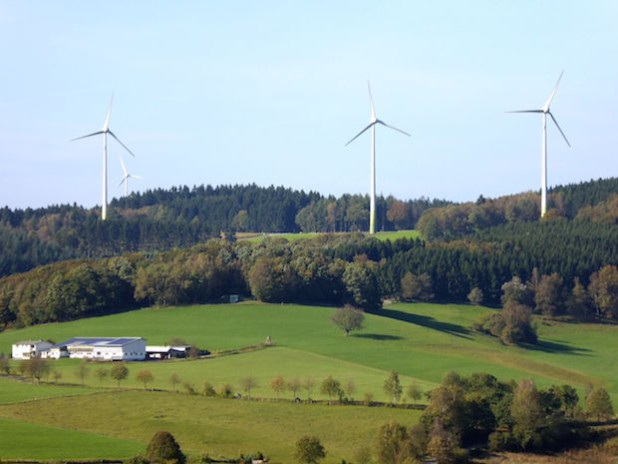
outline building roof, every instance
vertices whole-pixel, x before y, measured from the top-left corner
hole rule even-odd
[[[40,340],[31,340],[19,341],[12,344],[15,345],[29,345],[43,343],[49,343],[51,346],[51,343],[47,342],[44,341],[39,339]]]
[[[75,337],[68,340],[54,345],[54,348],[59,348],[65,346],[69,346],[76,347],[80,346],[85,347],[120,347],[139,340],[145,340],[140,337],[120,337],[116,338],[102,337]]]

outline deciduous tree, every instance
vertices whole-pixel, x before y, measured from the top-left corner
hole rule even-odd
[[[331,318],[332,323],[344,331],[346,337],[349,335],[350,331],[362,329],[364,320],[364,312],[350,305],[346,305],[342,308],[337,308]]]
[[[270,386],[271,388],[275,393],[276,395],[276,400],[278,401],[281,392],[285,390],[286,384],[282,376],[278,375],[272,379]]]
[[[154,377],[151,371],[147,370],[141,370],[136,374],[136,379],[140,382],[144,384],[144,389],[148,388],[147,387],[147,384],[152,382],[154,379]]]
[[[384,381],[383,388],[385,393],[389,398],[392,404],[396,404],[401,397],[402,393],[402,387],[400,383],[398,373],[394,371],[390,371],[388,378]]]
[[[128,368],[122,363],[117,363],[119,364],[114,364],[110,371],[110,375],[113,379],[117,381],[117,387],[120,388],[120,382],[127,379],[129,372]]]
[[[316,464],[326,456],[326,452],[318,437],[305,435],[296,442],[295,449],[295,457],[298,462],[302,464]]]
[[[161,431],[156,433],[151,439],[146,450],[146,459],[152,464],[184,464],[186,460],[185,456],[182,452],[180,447],[173,436],[168,431]]]

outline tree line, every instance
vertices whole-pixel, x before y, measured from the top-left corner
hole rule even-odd
[[[497,227],[524,222],[537,222],[540,217],[540,193],[529,192],[520,194],[505,196],[494,199],[488,199],[481,196],[474,202],[447,205],[439,208],[434,208],[424,212],[418,222],[418,228],[427,240],[452,240]],[[548,193],[548,210],[544,219],[548,221],[564,218],[563,219],[615,225],[618,218],[618,179],[610,178],[551,188]]]
[[[108,219],[101,222],[98,208],[87,209],[77,205],[58,205],[37,209],[13,210],[7,207],[0,209],[0,276],[26,271],[40,265],[72,258],[100,258],[138,251],[160,251],[178,247],[187,247],[224,234],[231,237],[235,232],[291,233],[296,232],[343,232],[367,229],[369,219],[369,196],[345,194],[338,198],[273,186],[265,188],[254,185],[225,186],[173,187],[169,190],[161,189],[150,190],[144,193],[137,192],[111,202]],[[412,229],[423,211],[429,208],[444,205],[444,201],[422,199],[405,201],[380,196],[377,200],[378,224],[383,230]]]
[[[417,238],[383,242],[359,233],[319,235],[315,238],[290,242],[282,238],[267,238],[260,243],[212,239],[202,244],[158,253],[129,253],[111,258],[70,260],[39,267],[25,273],[0,278],[0,327],[20,326],[73,319],[145,306],[219,302],[231,294],[255,297],[264,302],[339,305],[349,304],[370,311],[380,310],[383,299],[430,300],[498,305],[506,290],[519,288],[521,298],[515,301],[547,317],[569,316],[577,320],[592,320],[596,318],[618,318],[618,272],[612,264],[618,262],[618,230],[603,224],[591,224],[589,229],[580,230],[577,223],[564,220],[509,226],[482,239],[427,243]]]

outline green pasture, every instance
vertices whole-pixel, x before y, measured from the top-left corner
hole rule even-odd
[[[166,378],[172,369],[199,388],[206,381],[225,381],[235,386],[246,375],[258,376],[264,393],[273,395],[265,385],[275,375],[318,378],[327,373],[344,380],[349,376],[371,388],[377,399],[381,393],[381,381],[391,369],[408,379],[413,378],[427,387],[440,382],[445,373],[452,369],[463,374],[482,371],[491,373],[502,379],[534,378],[539,385],[570,383],[581,388],[590,383],[605,384],[614,398],[618,398],[618,364],[614,355],[618,346],[618,326],[555,323],[539,325],[540,343],[537,347],[523,348],[502,345],[497,339],[472,332],[472,323],[490,309],[463,305],[415,304],[394,304],[374,314],[367,314],[365,328],[346,337],[330,323],[333,308],[290,305],[274,305],[249,302],[235,305],[213,305],[147,309],[59,324],[48,324],[0,334],[0,351],[9,351],[12,341],[31,338],[49,338],[58,341],[76,336],[142,336],[151,344],[161,344],[174,337],[180,337],[212,352],[259,344],[269,335],[276,346],[257,353],[228,356],[215,360],[168,363],[135,363],[131,365],[132,375],[143,365],[154,373],[158,387],[170,388]],[[68,370],[72,367],[63,361],[57,367]],[[62,378],[68,380],[72,373],[66,372]],[[223,367],[239,364],[238,369]]]
[[[49,418],[49,425],[36,424],[17,420],[0,418],[0,458],[4,460],[48,460],[52,461],[66,460],[125,459],[136,455],[145,451],[146,443],[77,430],[66,429],[55,426],[56,421]]]
[[[306,433],[318,436],[328,452],[325,463],[340,463],[342,458],[350,459],[356,449],[365,444],[373,444],[378,428],[391,419],[410,426],[418,420],[420,412],[415,410],[356,406],[329,406],[322,404],[296,404],[288,402],[229,400],[160,392],[122,391],[89,396],[54,399],[0,407],[0,428],[6,424],[8,434],[12,434],[11,423],[23,427],[46,427],[52,424],[63,429],[57,439],[63,450],[78,430],[90,437],[103,436],[110,441],[108,445],[91,443],[90,454],[100,456],[117,439],[134,441],[143,445],[124,442],[128,453],[142,451],[155,431],[168,430],[174,435],[185,452],[197,457],[207,453],[213,456],[237,456],[241,453],[247,454],[260,450],[270,456],[273,463],[293,463],[294,442]],[[27,453],[42,453],[44,449],[17,448],[22,442],[13,447],[12,454],[28,457]],[[16,423],[13,419],[30,422]],[[113,449],[117,457],[120,449]]]
[[[74,385],[57,385],[44,382],[40,384],[36,384],[14,378],[4,377],[0,377],[0,404],[6,404],[37,400],[61,396],[74,396],[92,393],[93,389],[83,387]]]
[[[266,237],[275,238],[283,238],[289,241],[294,241],[313,238],[326,233],[312,232],[306,233],[273,233],[269,234],[247,233],[241,233],[237,234],[237,240],[245,240],[254,243],[261,243]],[[394,241],[403,238],[411,239],[414,238],[420,238],[420,233],[416,230],[402,230],[398,231],[387,231],[377,232],[375,235],[376,238],[383,241],[389,240]],[[366,232],[364,232],[366,236],[370,235]]]
[[[242,387],[242,378],[253,377],[259,385],[251,390],[251,396],[271,398],[277,396],[270,386],[273,377],[280,375],[287,382],[297,378],[303,384],[307,378],[313,380],[315,385],[310,392],[303,388],[298,389],[297,396],[303,399],[326,400],[328,396],[320,393],[320,382],[330,375],[341,382],[343,389],[351,381],[354,386],[352,397],[357,400],[363,400],[366,393],[371,393],[375,401],[385,402],[389,400],[383,392],[383,384],[388,374],[386,371],[303,351],[280,347],[273,347],[259,351],[210,359],[139,362],[126,363],[129,369],[129,378],[121,383],[121,388],[143,389],[145,385],[137,380],[136,376],[139,371],[146,369],[153,373],[154,381],[147,384],[147,389],[175,390],[170,380],[174,373],[181,379],[175,387],[178,392],[186,391],[184,384],[187,383],[200,393],[203,391],[204,383],[208,382],[218,391],[221,386],[228,384],[232,386],[234,393],[246,394]],[[117,382],[107,377],[100,382],[94,374],[97,369],[109,371],[110,363],[88,363],[88,376],[84,379],[87,386],[110,388],[117,388]],[[75,382],[82,382],[76,373],[81,361],[75,360],[62,360],[55,363],[55,368],[63,373],[63,379]],[[404,387],[414,383],[426,392],[433,388],[435,384],[401,375],[400,381]],[[282,399],[293,399],[293,391],[287,390],[279,394]]]

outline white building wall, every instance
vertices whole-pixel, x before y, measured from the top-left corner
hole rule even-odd
[[[34,356],[40,355],[44,351],[48,349],[53,346],[50,342],[35,341],[26,341],[28,342],[23,342],[12,345],[12,359],[29,359]]]

